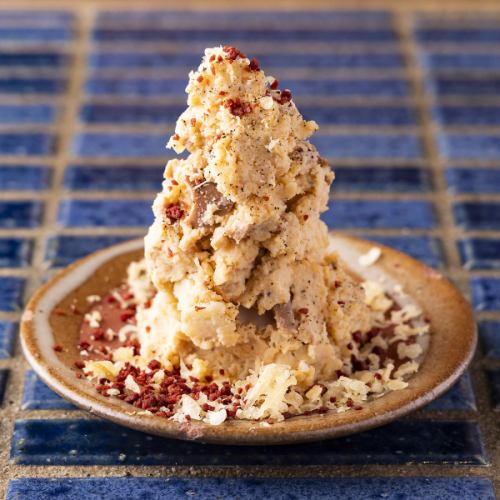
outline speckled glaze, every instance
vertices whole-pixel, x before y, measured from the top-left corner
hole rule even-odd
[[[431,324],[430,342],[419,372],[411,378],[406,389],[392,392],[364,404],[362,410],[294,418],[269,426],[247,421],[229,421],[219,427],[197,422],[181,424],[159,417],[133,414],[131,406],[117,399],[104,397],[96,392],[91,383],[76,378],[72,363],[79,358],[77,346],[81,316],[61,316],[53,313],[56,307],[66,308],[73,302],[78,309],[85,310],[88,306],[84,298],[91,294],[104,294],[123,280],[128,263],[142,255],[142,244],[140,240],[119,244],[97,252],[75,263],[55,276],[37,292],[28,304],[21,323],[21,339],[25,355],[35,371],[46,384],[59,394],[76,405],[95,414],[123,425],[149,433],[175,438],[211,443],[261,445],[312,441],[341,436],[382,425],[425,405],[445,392],[465,370],[474,352],[477,334],[470,306],[455,287],[438,272],[402,253],[381,245],[382,257],[370,268],[361,268],[357,263],[358,257],[372,247],[373,243],[342,235],[333,235],[332,244],[353,272],[365,278],[375,278],[383,274],[387,282],[399,283],[410,297],[420,305]],[[65,349],[57,354],[52,348],[57,343]]]

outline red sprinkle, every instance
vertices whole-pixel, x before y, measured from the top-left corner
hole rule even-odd
[[[76,365],[74,366],[80,369],[83,369],[85,367],[85,363],[82,361],[78,361],[80,360],[76,361],[75,361],[74,365]]]
[[[57,352],[61,352],[63,351],[63,347],[60,345],[54,345],[53,348],[54,351]]]
[[[256,58],[252,58],[248,66],[251,71],[258,71],[260,70],[260,66],[258,61]]]
[[[177,204],[175,205],[170,205],[165,209],[165,213],[171,223],[173,223],[183,217],[184,213],[183,209]]]
[[[298,312],[301,314],[305,314],[306,316],[309,312],[309,309],[307,308],[300,308],[299,310],[298,308]]]
[[[224,46],[223,49],[225,53],[226,51],[226,59],[230,61],[231,62],[235,60],[237,57],[244,58],[246,57],[246,55],[234,47],[228,46]]]
[[[279,84],[279,83],[278,79],[275,79],[270,86],[270,87],[272,90],[276,90],[278,88]]]
[[[230,99],[225,103],[225,107],[229,109],[231,113],[235,116],[241,117],[247,114],[251,113],[252,109],[250,104],[243,102],[238,98],[234,99],[236,100]]]
[[[274,100],[280,104],[284,104],[290,102],[292,98],[292,94],[291,94],[290,90],[286,89],[280,92],[279,96],[274,96]]]

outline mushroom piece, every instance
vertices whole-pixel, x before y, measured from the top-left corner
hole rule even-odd
[[[226,198],[218,191],[215,183],[206,181],[195,185],[191,185],[191,189],[193,201],[193,205],[189,214],[187,221],[193,228],[197,228],[208,225],[203,219],[208,206],[212,204],[216,206],[215,214],[220,216],[225,215],[230,212],[234,205],[234,203]]]
[[[278,304],[273,307],[274,316],[276,321],[277,327],[282,329],[289,330],[297,331],[297,324],[295,320],[292,307],[291,302],[288,302],[284,304]]]

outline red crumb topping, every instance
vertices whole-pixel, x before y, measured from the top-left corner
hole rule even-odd
[[[297,310],[299,311],[298,312],[301,314],[308,314],[309,310],[308,308],[301,308]]]
[[[234,47],[229,46],[225,46],[224,45],[223,50],[226,54],[226,59],[230,61],[231,62],[235,60],[237,57],[244,58],[246,57],[246,55]]]
[[[278,79],[276,79],[271,83],[270,87],[272,90],[276,90],[278,87],[279,83]]]
[[[229,109],[231,113],[235,116],[241,117],[247,114],[251,113],[252,109],[250,104],[243,102],[238,98],[234,99],[236,100],[230,99],[225,103],[225,107]]]
[[[249,64],[248,68],[252,71],[258,71],[260,70],[260,66],[258,61],[256,58],[252,58]]]
[[[54,351],[57,352],[62,352],[63,348],[61,345],[54,345],[53,348]]]
[[[166,216],[167,216],[171,223],[173,223],[183,217],[184,213],[184,212],[177,203],[166,207],[165,212]]]
[[[292,94],[290,90],[286,89],[279,92],[281,93],[277,96],[273,96],[274,100],[280,104],[284,104],[290,102],[292,98]]]

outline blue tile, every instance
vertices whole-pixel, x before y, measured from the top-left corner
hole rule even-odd
[[[398,53],[387,53],[387,54],[363,52],[359,53],[315,54],[251,54],[252,57],[258,57],[262,67],[267,70],[271,68],[321,68],[325,69],[334,68],[350,68],[354,69],[369,68],[383,68],[387,69],[404,67],[404,58]],[[174,67],[186,70],[198,67],[201,59],[198,53],[194,53],[124,52],[93,52],[89,58],[89,65],[93,68],[125,68],[129,69],[134,67],[143,68],[169,68]]]
[[[323,95],[328,96],[403,97],[409,94],[408,84],[405,80],[391,79],[340,79],[336,80],[330,79],[287,79],[282,83],[288,88],[292,89],[295,96],[312,96]],[[187,79],[148,78],[132,78],[124,76],[123,78],[101,78],[97,77],[89,78],[86,83],[86,90],[89,95],[154,96],[163,95],[184,96],[187,83]],[[2,90],[2,83],[0,79],[0,93]]]
[[[208,500],[237,498],[243,500],[266,499],[317,499],[374,500],[382,498],[389,500],[442,500],[456,498],[467,500],[495,500],[495,495],[493,486],[490,480],[477,477],[367,477],[349,478],[344,477],[328,478],[321,477],[303,478],[183,478],[175,477],[165,478],[135,477],[123,478],[26,478],[10,480],[6,500],[15,500],[26,498],[33,500],[45,500],[51,498],[62,500],[72,500],[76,498],[99,498],[105,490],[107,500],[120,500],[124,498],[135,500],[162,498],[178,499],[191,496]]]
[[[61,202],[59,211],[58,220],[60,224],[66,227],[111,226],[122,227],[136,226],[141,227],[146,227],[150,225],[153,218],[151,204],[151,200],[80,200],[65,200]]]
[[[416,31],[417,40],[423,42],[454,42],[462,44],[484,42],[488,43],[500,41],[500,29],[493,29],[484,27],[476,28],[454,28],[442,27],[435,29],[420,29]]]
[[[31,240],[20,238],[0,238],[0,267],[21,267],[29,265],[31,259],[33,246],[33,241]]]
[[[421,144],[415,136],[411,135],[382,135],[348,134],[337,134],[334,136],[314,136],[311,140],[317,147],[320,153],[323,156],[335,159],[357,158],[362,159],[405,159],[410,160],[419,158],[422,154]]]
[[[0,202],[0,228],[30,228],[38,226],[41,219],[43,206],[40,202],[22,201],[6,201],[4,202]]]
[[[333,194],[338,191],[343,192],[367,192],[371,191],[394,192],[421,192],[429,190],[431,186],[430,178],[426,169],[414,167],[388,168],[384,166],[356,167],[346,167],[335,165],[335,180],[333,186]]]
[[[47,245],[45,259],[49,263],[51,267],[60,267],[65,266],[93,252],[111,245],[132,239],[132,235],[122,236],[109,236],[103,235],[101,236],[59,236],[50,238]]]
[[[330,210],[321,216],[329,228],[386,228],[429,229],[435,226],[432,204],[426,201],[412,200],[336,200],[328,205]]]
[[[312,106],[302,105],[301,112],[306,119],[311,119],[317,121],[320,125],[359,126],[369,125],[392,126],[401,126],[412,125],[416,123],[415,115],[412,109],[407,107],[383,106],[334,106],[330,107],[326,106]]]
[[[500,269],[500,239],[471,238],[471,239],[462,240],[458,242],[462,265],[468,270],[487,269]]]
[[[82,106],[80,113],[80,118],[83,122],[91,124],[110,123],[116,124],[125,123],[147,123],[164,124],[166,123],[175,124],[178,117],[186,108],[186,104],[158,105],[124,104],[122,103],[117,105],[101,104],[87,104]]]
[[[445,394],[425,407],[426,410],[477,410],[474,392],[469,372],[462,376],[456,384]]]
[[[7,381],[9,373],[10,372],[6,369],[0,369],[0,405],[2,405],[3,400],[7,385]]]
[[[449,133],[448,134],[442,133],[439,138],[439,147],[441,155],[449,159],[454,160],[458,159],[463,160],[473,159],[482,160],[500,160],[500,136],[494,135],[489,135]]]
[[[96,21],[97,26],[115,25],[121,28],[126,23],[139,24],[144,23],[148,26],[155,25],[176,27],[180,23],[192,22],[196,25],[220,22],[224,23],[237,22],[241,24],[250,23],[268,27],[281,27],[289,22],[312,23],[314,27],[324,26],[329,27],[335,24],[342,25],[346,22],[359,25],[379,23],[385,25],[392,22],[392,16],[388,11],[374,10],[355,10],[333,9],[321,11],[307,10],[247,10],[241,11],[235,10],[223,11],[198,9],[194,10],[150,10],[122,10],[100,11],[97,16]]]
[[[72,39],[72,30],[64,27],[41,27],[29,26],[17,27],[0,27],[0,41],[4,43],[13,41],[18,42],[65,42]]]
[[[500,54],[492,52],[493,53],[431,53],[422,54],[421,59],[421,64],[434,70],[446,70],[450,69],[465,70],[479,70],[500,69]]]
[[[437,268],[442,266],[443,262],[443,257],[441,243],[435,238],[423,236],[382,236],[366,235],[366,239],[392,247],[413,257],[424,262],[429,266]]]
[[[372,29],[344,29],[340,30],[330,29],[283,29],[284,23],[280,29],[247,29],[243,28],[235,29],[226,27],[221,29],[212,28],[192,29],[160,29],[151,27],[142,29],[98,29],[93,30],[93,40],[101,42],[117,41],[138,42],[202,42],[209,46],[225,44],[237,45],[241,42],[251,42],[255,41],[280,43],[287,42],[392,42],[397,40],[396,34],[393,30],[380,28]]]
[[[0,52],[0,67],[5,66],[16,66],[39,67],[44,66],[56,68],[65,66],[69,60],[67,56],[57,52]]]
[[[9,94],[45,94],[52,95],[62,93],[66,87],[66,81],[62,79],[52,78],[39,78],[35,77],[31,78],[25,77],[0,77],[0,93]]]
[[[500,203],[492,202],[456,202],[453,207],[454,216],[457,224],[464,229],[473,230],[496,230],[500,229]]]
[[[183,96],[188,82],[186,78],[178,79],[144,78],[132,78],[124,76],[123,78],[102,78],[94,77],[88,79],[85,86],[87,94],[96,96],[103,95],[138,96],[148,96],[169,95]]]
[[[48,124],[54,122],[56,117],[56,106],[45,104],[0,104],[0,124]]]
[[[500,169],[486,168],[457,168],[447,168],[445,172],[448,189],[451,193],[500,193]]]
[[[451,96],[455,95],[464,96],[496,96],[500,95],[500,78],[494,76],[478,74],[474,77],[452,76],[435,76],[432,80],[428,82],[428,90],[440,96]]]
[[[49,187],[52,177],[52,172],[50,168],[40,166],[20,165],[5,165],[0,164],[0,191],[13,190],[42,190]]]
[[[21,405],[21,410],[42,410],[61,409],[59,410],[76,409],[73,405],[59,396],[44,384],[33,371],[30,370],[26,372],[25,377],[23,397]]]
[[[67,189],[87,191],[94,190],[113,191],[117,190],[126,191],[158,191],[163,179],[164,166],[156,166],[146,165],[142,166],[120,165],[114,165],[109,167],[87,166],[78,166],[69,166],[65,172],[64,185]]]
[[[356,464],[375,463],[382,464],[437,463],[483,464],[487,462],[478,423],[471,421],[399,421],[381,428],[343,438],[299,445],[287,445],[271,447],[247,447],[211,445],[153,437],[100,420],[45,420],[32,419],[16,421],[10,456],[16,464],[31,465],[46,465],[48,461],[53,465],[125,465],[129,464],[152,465],[289,465]]]
[[[470,283],[472,302],[475,310],[480,311],[489,311],[500,310],[500,278],[476,277],[471,277]]]
[[[0,133],[0,155],[48,155],[54,152],[55,144],[54,138],[52,135],[41,133]]]
[[[496,369],[497,370],[487,370],[486,374],[487,376],[491,399],[494,410],[500,410],[500,370]]]
[[[129,133],[85,133],[77,135],[74,140],[72,147],[73,154],[77,156],[92,157],[125,157],[132,158],[155,157],[168,157],[173,155],[165,148],[168,138],[168,134],[166,132],[161,134]]]
[[[25,282],[24,279],[15,277],[0,277],[0,311],[5,312],[12,312],[17,311],[23,306],[23,298],[25,286]]]
[[[479,324],[479,335],[484,352],[487,357],[495,359],[500,359],[500,321],[481,321]]]
[[[442,105],[434,108],[434,116],[436,121],[442,125],[447,126],[462,126],[473,125],[496,126],[500,124],[500,107],[491,105],[485,106],[475,106],[469,105],[465,106],[451,105]]]
[[[18,324],[8,321],[0,321],[0,359],[6,359],[12,357],[14,353],[17,332],[18,328]]]

